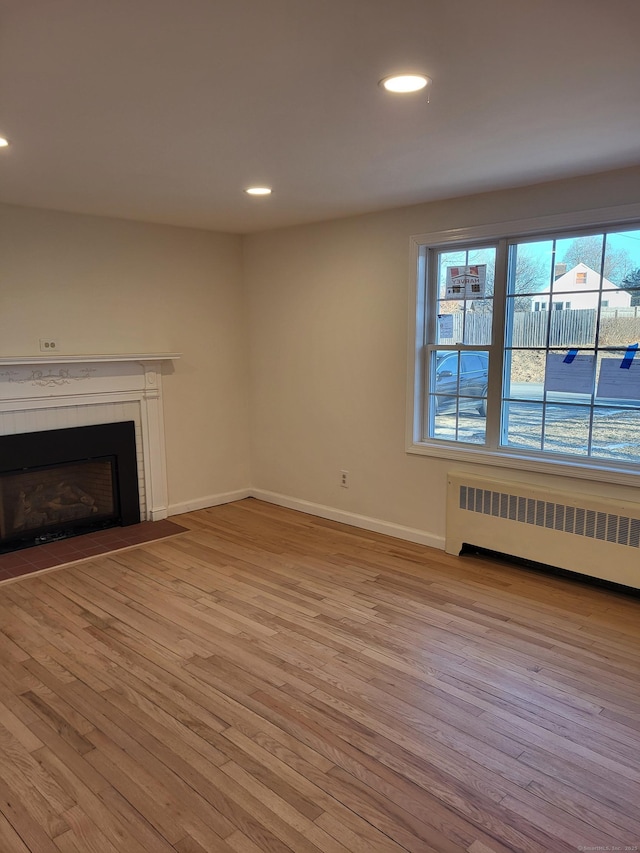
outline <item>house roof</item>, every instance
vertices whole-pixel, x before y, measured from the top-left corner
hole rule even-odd
[[[534,3],[505,0],[192,0],[0,0],[0,133],[11,139],[11,148],[0,152],[0,202],[239,232],[254,231],[640,164],[640,111],[638,101],[640,4],[635,0],[538,0]],[[392,72],[422,70],[434,80],[430,89],[414,95],[389,95],[377,83]],[[271,198],[248,198],[242,188],[264,182],[275,188]]]
[[[576,291],[587,291],[600,290],[601,275],[583,263],[578,264],[556,279],[553,285],[554,292],[563,291],[569,292]],[[613,283],[606,278],[602,276],[602,289],[611,289],[616,290],[620,289]],[[584,275],[584,281],[580,278]]]

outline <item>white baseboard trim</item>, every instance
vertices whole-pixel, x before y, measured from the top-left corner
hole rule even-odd
[[[168,516],[177,515],[244,499],[253,496],[253,492],[250,488],[246,488],[235,491],[202,497],[179,503],[171,504],[168,508]]]
[[[435,548],[441,550],[445,549],[445,537],[436,536],[421,530],[354,513],[260,489],[252,489],[249,494],[257,499],[306,513],[342,523]]]
[[[305,513],[389,536],[442,550],[445,548],[445,537],[436,536],[425,531],[370,517],[261,489],[246,488],[240,490],[208,496],[170,505],[168,509],[168,515],[172,516],[236,501],[251,497]]]
[[[167,507],[162,507],[160,508],[155,508],[150,510],[149,515],[149,520],[156,521],[166,519],[169,513]]]

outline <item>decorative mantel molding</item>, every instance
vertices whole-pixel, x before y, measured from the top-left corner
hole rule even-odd
[[[0,357],[0,366],[47,364],[92,363],[99,362],[129,362],[172,361],[180,358],[182,353],[143,353],[141,354],[102,354],[48,355],[28,356]]]
[[[142,518],[150,520],[165,518],[168,514],[168,507],[162,398],[162,363],[177,361],[180,353],[164,353],[57,355],[0,357],[0,435],[29,432],[118,420],[135,420],[137,437]]]

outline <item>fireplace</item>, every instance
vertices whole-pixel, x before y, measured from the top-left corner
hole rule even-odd
[[[137,475],[140,517],[144,522],[164,519],[169,515],[164,435],[162,374],[173,372],[173,363],[181,354],[161,352],[157,353],[110,354],[0,357],[0,440],[17,434],[49,431],[130,421],[135,423],[135,441],[137,453]],[[2,453],[1,471],[16,472],[12,448]],[[77,461],[73,455],[64,461]],[[120,494],[120,504],[127,504]],[[129,524],[126,519],[115,523]],[[37,462],[42,467],[50,462]]]
[[[138,472],[134,421],[111,423],[0,436],[0,554],[105,528],[135,524],[140,521],[140,506],[138,486]]]

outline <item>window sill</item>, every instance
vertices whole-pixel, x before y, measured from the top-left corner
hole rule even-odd
[[[604,483],[638,487],[640,474],[608,463],[591,460],[587,464],[583,461],[574,461],[567,457],[542,458],[508,450],[492,450],[482,447],[476,447],[472,445],[456,446],[444,443],[415,442],[408,445],[406,449],[407,454],[432,457],[482,465],[487,465],[520,471],[528,471],[553,475],[570,477]]]

